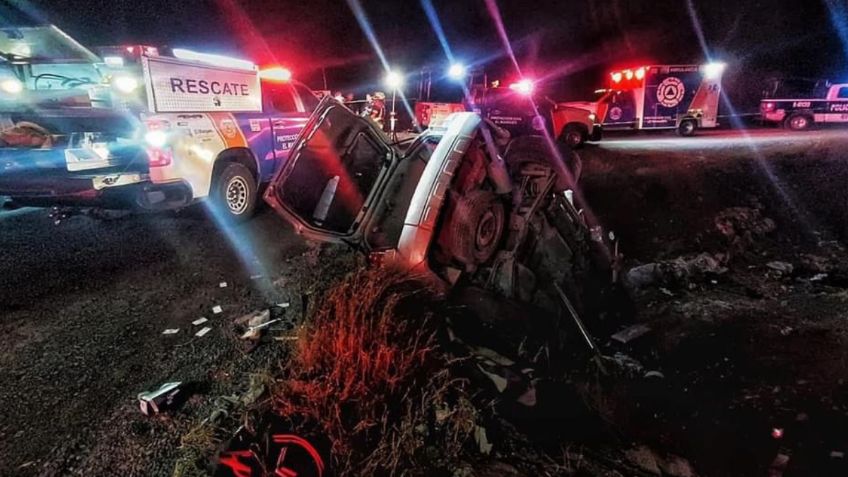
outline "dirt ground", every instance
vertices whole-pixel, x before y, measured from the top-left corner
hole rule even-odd
[[[661,277],[633,290],[635,322],[648,325],[650,331],[624,345],[599,334],[605,354],[624,353],[661,375],[613,386],[600,409],[600,424],[550,418],[548,426],[601,426],[603,430],[580,432],[564,441],[558,433],[528,436],[542,448],[551,449],[553,437],[570,450],[559,457],[561,474],[591,475],[580,459],[614,447],[610,460],[627,462],[608,475],[687,475],[734,476],[770,475],[845,475],[848,447],[846,341],[848,337],[848,253],[844,248],[848,226],[848,136],[843,129],[790,136],[777,131],[705,136],[688,143],[664,136],[618,137],[584,149],[584,190],[593,215],[620,239],[626,268],[708,254],[722,263],[708,272]],[[289,303],[282,320],[294,327],[301,321],[303,304],[356,259],[344,250],[311,248],[268,210],[229,236],[197,212],[129,217],[111,221],[75,216],[56,227],[45,211],[22,210],[0,214],[0,325],[6,345],[0,353],[0,475],[192,475],[192,449],[207,444],[200,424],[224,412],[237,415],[239,397],[254,390],[288,353],[284,343],[269,340],[250,352],[238,337],[231,322],[240,315],[278,303]],[[140,414],[135,395],[172,379],[191,383],[191,397],[176,413],[152,418]],[[771,219],[774,227],[727,236],[715,221],[730,208],[743,208],[761,219]],[[522,458],[494,440],[500,475],[516,475],[508,463]],[[213,331],[197,339],[192,320],[207,316]],[[689,463],[670,466],[670,453]],[[165,328],[180,328],[176,335],[162,335]],[[215,304],[224,307],[221,315],[211,313]]]

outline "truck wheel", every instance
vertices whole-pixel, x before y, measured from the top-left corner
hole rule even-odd
[[[219,217],[230,223],[239,223],[247,220],[253,215],[257,202],[257,186],[255,178],[248,168],[238,163],[229,163],[224,166],[213,183],[212,200],[213,206]]]
[[[453,211],[453,226],[448,232],[448,249],[455,259],[466,265],[474,266],[488,261],[495,253],[500,243],[505,225],[505,213],[503,205],[497,198],[493,192],[485,190],[474,190],[458,200]]]
[[[680,136],[685,137],[689,137],[694,136],[696,131],[697,127],[695,120],[689,119],[684,119],[678,127],[677,131]]]
[[[794,114],[789,117],[786,121],[786,125],[790,130],[800,131],[808,129],[812,126],[812,122],[808,115],[802,114]]]
[[[574,124],[570,124],[565,127],[559,139],[562,143],[571,148],[576,149],[582,147],[587,139],[588,134],[580,127]]]

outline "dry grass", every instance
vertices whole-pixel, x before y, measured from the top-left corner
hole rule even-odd
[[[379,269],[362,271],[350,276],[328,293],[318,305],[308,327],[303,333],[282,380],[274,391],[275,408],[280,414],[304,421],[304,425],[317,430],[331,441],[336,473],[340,475],[395,475],[423,463],[432,464],[430,454],[425,460],[422,453],[425,446],[439,448],[442,458],[449,460],[458,456],[474,427],[475,411],[461,391],[463,383],[450,378],[447,361],[437,347],[440,302],[435,294],[421,282],[396,271]]]

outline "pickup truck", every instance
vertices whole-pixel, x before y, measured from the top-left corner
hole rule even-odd
[[[776,97],[763,99],[760,105],[761,114],[763,122],[782,125],[789,129],[798,131],[808,129],[816,125],[848,123],[848,83],[827,85],[822,94],[805,96],[799,95],[791,95],[783,98],[781,94]]]
[[[306,86],[291,79],[288,71],[278,67],[261,71],[249,61],[176,49],[172,55],[160,55],[158,48],[136,45],[107,48],[99,57],[52,26],[5,30],[0,38],[0,193],[19,205],[121,208],[156,210],[180,208],[206,200],[220,219],[230,224],[248,219],[259,200],[262,188],[287,158],[291,145],[319,101]]]

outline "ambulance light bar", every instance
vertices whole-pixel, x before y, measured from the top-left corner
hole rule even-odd
[[[172,50],[174,57],[185,60],[196,61],[211,64],[217,66],[228,67],[247,70],[256,70],[256,65],[250,61],[221,55],[202,53],[184,49],[176,48]]]
[[[289,82],[292,78],[292,73],[289,69],[281,67],[273,67],[265,69],[259,71],[260,78],[268,81]]]

